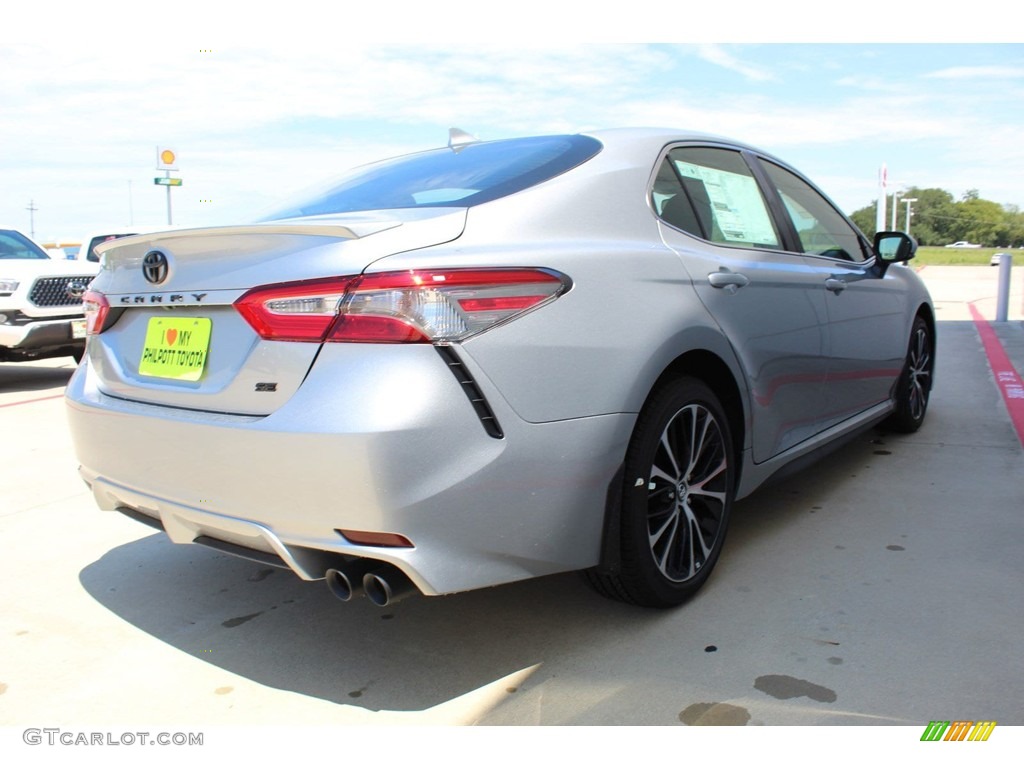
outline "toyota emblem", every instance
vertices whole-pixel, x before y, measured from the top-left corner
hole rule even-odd
[[[167,256],[162,252],[154,250],[147,253],[143,260],[143,271],[145,279],[152,284],[158,284],[163,282],[167,277],[169,268]]]
[[[65,289],[66,294],[69,298],[78,300],[82,299],[87,289],[86,285],[80,282],[75,281],[71,281],[66,284]]]

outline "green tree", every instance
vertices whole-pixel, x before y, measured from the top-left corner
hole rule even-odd
[[[906,225],[906,206],[902,201],[908,198],[916,199],[912,205],[911,234],[923,245],[943,245],[962,240],[992,247],[1024,247],[1024,213],[1016,206],[1000,204],[981,198],[978,189],[967,190],[957,202],[952,194],[942,189],[910,187],[897,195],[896,229],[903,230]],[[855,211],[849,217],[870,239],[875,234],[876,210],[877,200]],[[886,230],[892,225],[891,197],[887,213]]]
[[[912,205],[911,232],[921,245],[939,245],[950,242],[950,232],[954,230],[957,211],[952,195],[944,190],[936,188],[924,188],[912,187],[897,194],[896,229],[902,231],[906,225],[906,207],[902,200],[909,198],[914,198]],[[877,200],[870,205],[857,210],[851,215],[851,219],[869,238],[874,236],[875,230]],[[886,229],[891,226],[892,216],[892,197],[888,201]]]
[[[977,198],[970,198],[966,197],[956,204],[957,214],[957,224],[963,234],[960,239],[964,239],[987,246],[994,246],[999,245],[999,235],[1006,218],[1006,213],[1002,206],[994,202]]]
[[[911,187],[902,194],[902,198],[915,198],[916,202],[912,203],[911,232],[921,245],[942,245],[953,241],[950,236],[955,228],[957,212],[952,195],[947,191],[937,188],[923,188]],[[900,209],[898,219],[898,228],[902,229],[905,224],[906,206],[899,202]]]
[[[873,238],[876,231],[876,212],[877,200],[870,205],[856,211],[849,216],[853,222],[869,239]]]
[[[1003,206],[1004,214],[1002,223],[996,232],[997,246],[1020,247],[1024,244],[1024,215],[1017,206],[1007,205]]]

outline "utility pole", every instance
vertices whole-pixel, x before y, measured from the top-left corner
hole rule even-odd
[[[34,206],[34,200],[30,200],[30,205],[26,208],[30,213],[30,236],[32,240],[35,240],[34,227],[34,212],[38,210],[38,208]]]

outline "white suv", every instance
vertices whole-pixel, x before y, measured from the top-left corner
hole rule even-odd
[[[0,362],[17,361],[66,356],[80,360],[85,348],[85,323],[81,297],[100,267],[97,263],[51,259],[41,247],[16,230],[0,228]]]

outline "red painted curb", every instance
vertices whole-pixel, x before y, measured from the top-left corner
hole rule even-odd
[[[968,305],[985,350],[998,387],[1001,393],[1020,442],[1024,447],[1024,382],[1012,364],[990,323],[986,321],[972,303]]]
[[[0,408],[9,407],[54,399],[65,397],[61,394],[59,395],[49,396],[9,403],[0,403]]]

